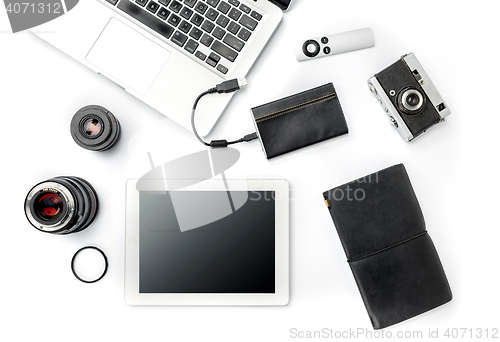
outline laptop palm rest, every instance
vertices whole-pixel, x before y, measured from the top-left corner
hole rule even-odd
[[[101,70],[104,75],[108,76],[113,80],[123,84],[126,88],[131,89],[142,95],[146,93],[169,57],[170,52],[130,27],[113,17],[108,23],[86,57],[86,60]]]

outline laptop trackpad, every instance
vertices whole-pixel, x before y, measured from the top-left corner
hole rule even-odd
[[[146,93],[167,60],[171,53],[140,33],[112,17],[103,31],[86,57],[86,60],[126,86],[143,95]]]

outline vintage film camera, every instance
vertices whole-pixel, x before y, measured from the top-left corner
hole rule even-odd
[[[450,110],[431,81],[414,54],[410,53],[401,57],[401,59],[369,79],[368,84],[370,90],[375,96],[389,117],[391,123],[397,130],[401,136],[406,141],[411,141],[431,127],[445,120],[446,117],[451,114]]]

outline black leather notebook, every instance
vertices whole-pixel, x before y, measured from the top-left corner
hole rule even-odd
[[[430,310],[451,300],[452,293],[435,247],[426,229],[423,215],[404,166],[399,164],[352,182],[327,191],[323,195],[341,241],[351,269],[372,323],[374,329],[382,329]]]
[[[325,85],[260,106],[251,109],[260,140],[265,154],[268,159],[341,135],[348,133],[348,127],[338,98],[332,83]]]

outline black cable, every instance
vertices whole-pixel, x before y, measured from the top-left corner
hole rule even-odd
[[[196,108],[199,101],[202,97],[206,95],[215,93],[216,92],[216,88],[212,88],[200,94],[195,101],[193,107],[191,115],[191,123],[193,131],[193,132],[198,140],[203,144],[207,146],[210,146],[210,144],[204,141],[199,135],[195,127],[195,123],[194,120]]]
[[[209,143],[203,140],[199,135],[196,129],[194,119],[196,110],[198,103],[202,97],[209,94],[219,93],[229,93],[234,92],[240,89],[246,85],[246,79],[238,80],[240,79],[232,79],[219,84],[215,87],[208,90],[200,94],[196,99],[194,103],[191,115],[191,125],[196,138],[203,144],[206,146],[209,146],[213,148],[224,148],[230,145],[239,143],[244,142],[248,142],[257,139],[258,136],[256,132],[246,135],[242,138],[233,141],[221,140],[213,140]]]

